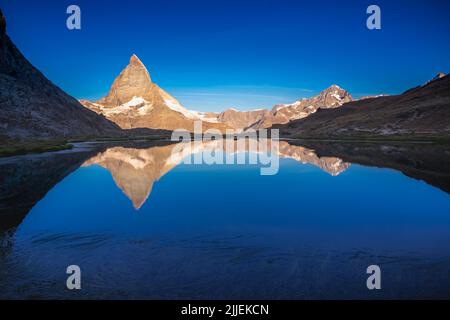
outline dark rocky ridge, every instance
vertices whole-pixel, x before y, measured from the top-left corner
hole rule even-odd
[[[70,138],[92,136],[109,136],[122,134],[117,126],[108,120],[85,108],[75,99],[64,92],[50,81],[25,58],[6,34],[6,23],[5,18],[0,10],[0,138],[9,139]]]

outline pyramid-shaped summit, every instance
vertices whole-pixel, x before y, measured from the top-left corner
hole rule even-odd
[[[102,115],[116,124],[123,129],[144,128],[173,130],[182,129],[192,131],[194,127],[194,121],[201,120],[198,114],[183,107],[176,99],[153,82],[147,69],[138,57],[134,54],[130,57],[129,64],[120,73],[114,81],[107,95],[103,98],[94,103],[87,100],[79,100],[85,107]],[[209,128],[215,128],[220,130],[224,130],[228,127],[222,123],[208,122],[204,121],[203,127],[206,131]]]
[[[150,74],[149,73],[145,66],[142,62],[137,56],[138,55],[134,54],[130,57],[129,65],[126,67],[134,67],[139,70],[144,69],[144,70],[147,74],[150,81],[151,82]]]
[[[135,97],[141,97],[143,98],[152,96],[152,90],[154,90],[154,86],[151,80],[150,74],[145,66],[137,56],[133,54],[130,59],[129,63],[114,81],[107,96],[97,102],[103,105],[113,107],[121,105],[130,101]]]

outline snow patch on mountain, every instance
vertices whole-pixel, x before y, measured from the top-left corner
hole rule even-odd
[[[203,121],[213,123],[219,123],[221,122],[217,119],[217,115],[212,115],[214,116],[209,115],[212,114],[207,112],[203,112],[191,110],[189,111],[196,116],[198,118]]]
[[[134,96],[130,101],[122,105],[122,106],[127,107],[134,107],[147,103],[146,100],[141,97],[138,97]]]
[[[185,108],[175,100],[169,99],[165,99],[164,102],[166,105],[168,107],[173,110],[182,114],[186,117],[190,119],[198,119],[198,117],[193,113],[187,109]]]

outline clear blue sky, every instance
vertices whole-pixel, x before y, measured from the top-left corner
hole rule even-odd
[[[355,96],[383,93],[394,94],[423,83],[440,71],[450,72],[450,1],[420,1],[416,0],[370,1],[345,0],[341,1],[255,1],[213,0],[107,1],[95,0],[49,1],[0,0],[0,5],[7,19],[9,35],[26,57],[50,79],[70,94],[78,98],[96,99],[106,94],[113,80],[126,65],[132,53],[136,53],[148,68],[154,81],[191,109],[216,111],[231,107],[242,109],[264,107],[269,108],[278,103],[287,103],[302,97],[308,97],[335,83],[346,89]],[[82,31],[69,31],[66,27],[66,7],[71,4],[79,4],[82,12]],[[371,4],[378,4],[382,11],[382,30],[372,32],[366,28],[366,7]]]

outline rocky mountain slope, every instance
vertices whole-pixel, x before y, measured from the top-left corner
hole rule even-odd
[[[94,103],[86,100],[80,101],[84,106],[104,116],[115,123],[123,129],[142,128],[162,129],[173,130],[180,129],[193,130],[194,125],[194,121],[198,120],[202,121],[203,129],[215,128],[223,131],[227,126],[216,121],[206,121],[202,114],[188,110],[181,105],[177,100],[162,89],[152,81],[149,72],[136,55],[132,55],[128,64],[125,68],[114,81],[107,96]]]
[[[226,124],[236,129],[244,129],[249,127],[261,120],[264,117],[270,114],[270,111],[266,109],[261,109],[246,111],[239,111],[235,109],[231,108],[225,111],[224,111],[217,116],[218,121]]]
[[[67,94],[48,80],[40,71],[33,67],[16,47],[6,33],[6,21],[0,10],[0,139],[22,139],[59,138],[113,135],[119,134],[120,130],[116,125],[82,106],[78,101]]]
[[[296,120],[284,125],[273,126],[279,129],[282,136],[318,138],[336,138],[395,137],[399,136],[439,138],[450,139],[450,76],[440,75],[423,85],[409,90],[399,95],[371,98],[350,102],[337,109],[319,111],[305,119]]]

